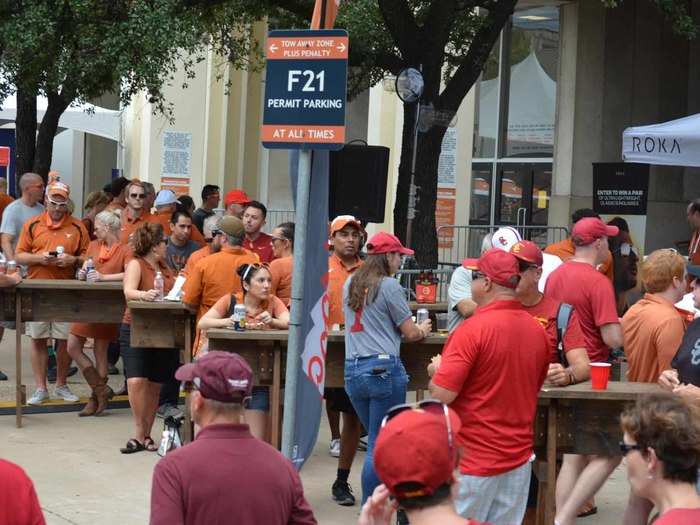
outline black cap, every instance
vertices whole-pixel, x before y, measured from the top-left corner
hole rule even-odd
[[[111,189],[110,193],[115,197],[119,195],[126,187],[130,181],[124,177],[120,176],[111,182]]]

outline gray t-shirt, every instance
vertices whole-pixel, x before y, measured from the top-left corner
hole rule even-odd
[[[347,303],[349,286],[352,280],[352,276],[346,282],[343,289],[343,299],[345,322],[345,341],[346,359],[384,354],[400,356],[401,333],[398,326],[411,317],[411,313],[406,297],[405,291],[396,279],[388,277],[382,279],[377,295],[374,301],[363,308],[360,313],[359,320],[357,313],[350,308]]]
[[[462,316],[456,308],[457,304],[463,300],[472,298],[471,286],[472,280],[472,271],[460,266],[453,272],[448,289],[448,329],[450,333],[459,325],[464,318]]]
[[[0,233],[11,234],[14,238],[12,244],[14,250],[17,244],[22,227],[27,220],[44,212],[44,207],[40,202],[31,207],[23,203],[20,198],[11,203],[5,208],[0,226]]]
[[[183,269],[190,255],[201,247],[192,240],[188,240],[183,246],[177,246],[171,241],[168,242],[166,256],[166,263],[172,270],[179,271]]]

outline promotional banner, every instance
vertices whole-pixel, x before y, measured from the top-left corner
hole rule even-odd
[[[636,162],[649,164],[687,166],[700,166],[700,113],[690,116],[663,123],[626,128],[623,133],[622,159],[626,162]]]
[[[328,300],[326,292],[328,265],[328,252],[327,248],[328,226],[327,219],[329,183],[328,173],[329,165],[329,155],[327,151],[314,151],[312,157],[309,216],[307,227],[306,258],[303,289],[302,314],[302,332],[304,336],[304,348],[302,354],[296,396],[296,415],[291,459],[297,469],[301,468],[312,452],[317,439],[322,409],[322,397],[324,388],[328,309]],[[295,204],[298,200],[296,193],[298,174],[298,164],[299,150],[292,150],[290,154],[290,165],[291,185]]]

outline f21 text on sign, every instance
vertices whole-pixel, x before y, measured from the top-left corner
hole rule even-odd
[[[345,142],[345,110],[347,91],[348,33],[344,30],[278,30],[269,32],[266,48],[267,64],[262,139],[265,148],[293,149],[307,146],[314,149],[341,149]]]

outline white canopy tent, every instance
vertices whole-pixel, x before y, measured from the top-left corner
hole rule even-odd
[[[649,164],[683,166],[700,166],[700,113],[668,122],[644,126],[630,127],[624,130],[623,137],[622,157],[625,162],[631,162]]]
[[[111,110],[90,104],[77,104],[67,108],[60,118],[58,127],[88,133],[112,140],[121,143],[121,131],[122,111]],[[12,94],[0,103],[0,126],[15,122],[17,109],[16,96]],[[37,99],[37,121],[41,122],[48,106],[48,100],[40,95]]]

